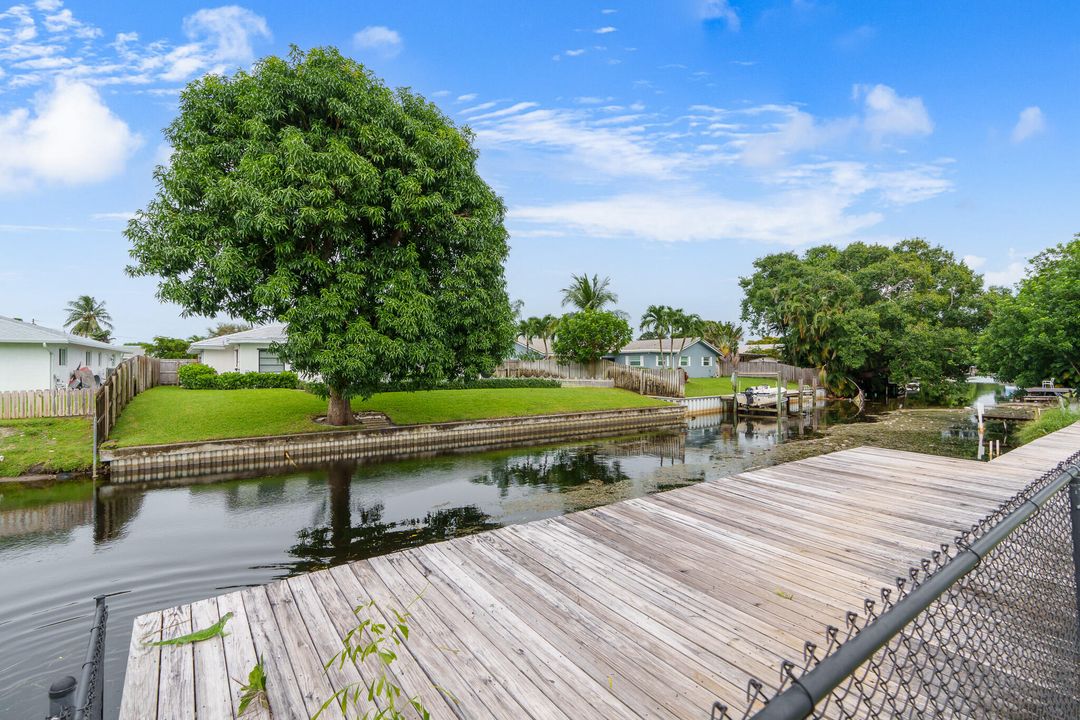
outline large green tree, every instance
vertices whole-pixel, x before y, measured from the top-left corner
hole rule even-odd
[[[921,239],[909,239],[890,247],[855,243],[841,249],[828,245],[812,248],[800,256],[790,252],[765,256],[754,262],[755,273],[739,280],[745,294],[741,314],[758,332],[779,337],[785,361],[798,365],[825,368],[826,383],[836,391],[853,390],[853,385],[881,392],[889,382],[900,384],[919,378],[924,391],[935,400],[958,394],[965,374],[974,361],[977,336],[989,320],[990,302],[982,287],[982,278],[948,252]]]
[[[995,293],[993,319],[979,340],[979,366],[982,370],[1023,385],[1038,385],[1042,380],[1052,378],[1060,384],[1076,387],[1080,382],[1080,234],[1071,241],[1046,250],[1031,260],[1026,277],[1020,283],[1015,295],[1003,289]]]
[[[157,195],[125,230],[132,243],[132,275],[160,275],[159,298],[180,304],[187,315],[224,314],[255,323],[279,320],[287,324],[287,342],[275,350],[296,370],[321,376],[330,392],[329,422],[342,425],[351,421],[350,396],[371,394],[384,382],[433,383],[445,378],[490,372],[509,350],[515,330],[503,272],[507,249],[503,203],[477,172],[471,131],[456,126],[435,105],[407,89],[391,90],[359,64],[330,48],[263,59],[250,71],[227,77],[208,75],[190,84],[181,94],[179,115],[164,132],[172,151],[170,165],[156,170]]]
[[[618,314],[608,311],[585,310],[580,312],[565,315],[559,322],[558,331],[554,344],[554,352],[562,360],[583,363],[595,362],[605,355],[615,353],[632,340],[632,333],[629,323]]]

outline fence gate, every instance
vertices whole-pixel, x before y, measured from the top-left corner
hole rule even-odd
[[[159,385],[178,385],[178,370],[180,366],[196,362],[191,359],[163,359],[159,361]]]

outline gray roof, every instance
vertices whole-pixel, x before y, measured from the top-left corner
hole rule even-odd
[[[191,344],[190,349],[192,351],[223,348],[239,344],[267,344],[275,342],[286,342],[286,324],[281,323],[270,324],[231,334],[204,339]]]
[[[683,338],[677,337],[675,338],[664,338],[663,343],[663,353],[679,352],[681,346],[683,351],[700,342],[719,355],[719,351],[700,337],[691,337]],[[634,340],[619,350],[619,354],[636,353],[640,354],[661,352],[659,339],[650,339],[648,340]]]
[[[0,343],[36,343],[71,344],[119,352],[126,352],[123,348],[89,338],[76,335],[8,317],[0,316]]]
[[[519,335],[515,340],[516,343],[522,347],[533,351],[542,355],[545,354],[544,344],[542,339],[536,337],[532,338],[531,343],[527,343],[525,336]],[[550,353],[553,344],[549,339],[547,352]]]

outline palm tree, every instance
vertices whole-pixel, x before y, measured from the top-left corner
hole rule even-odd
[[[731,322],[723,321],[705,321],[702,325],[701,333],[704,340],[718,350],[724,359],[734,361],[737,357],[740,343],[744,337],[744,333],[742,327]]]
[[[649,305],[642,316],[639,328],[643,331],[647,331],[654,334],[659,344],[659,353],[658,358],[662,357],[664,352],[663,345],[664,339],[671,337],[675,309],[665,305]]]
[[[562,290],[563,295],[562,306],[573,305],[579,310],[603,310],[606,306],[616,303],[618,299],[617,295],[610,289],[610,278],[606,276],[601,280],[595,273],[591,278],[586,274],[580,275],[572,274],[570,285]]]
[[[67,304],[68,317],[64,324],[64,329],[69,329],[73,334],[97,339],[108,338],[112,330],[111,317],[105,308],[105,304],[88,295],[82,295]]]
[[[672,331],[673,337],[677,334],[681,339],[678,355],[679,357],[685,348],[688,337],[697,337],[701,331],[703,323],[702,319],[696,314],[684,312],[682,309],[677,309],[674,314]],[[672,363],[674,368],[676,355],[672,346]]]
[[[538,335],[544,344],[545,351],[544,351],[546,357],[549,353],[549,341],[553,339],[556,334],[560,319],[553,315],[549,314],[539,319],[538,328]]]

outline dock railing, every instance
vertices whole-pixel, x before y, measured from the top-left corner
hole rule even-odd
[[[104,596],[96,596],[95,601],[95,611],[84,662],[78,679],[68,675],[59,679],[49,687],[49,709],[48,720],[103,720],[104,672],[105,644],[108,610]]]
[[[848,612],[845,627],[827,627],[822,642],[806,642],[801,662],[782,661],[776,687],[758,678],[749,682],[746,707],[740,712],[716,702],[711,711],[714,719],[788,720],[813,718],[1080,718],[1080,453],[1076,453],[921,563],[875,599],[866,599],[861,612]]]

